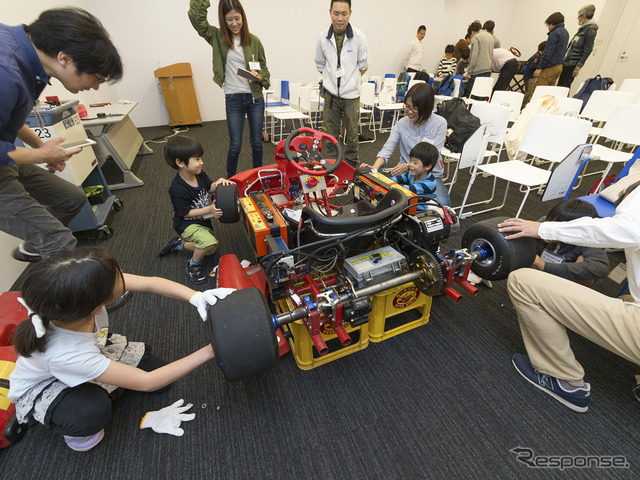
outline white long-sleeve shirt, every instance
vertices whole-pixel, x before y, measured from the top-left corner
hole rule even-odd
[[[337,47],[332,26],[322,32],[318,38],[316,47],[315,62],[317,70],[323,75],[323,86],[331,95],[346,99],[354,99],[359,97],[359,89],[361,77],[361,71],[365,71],[369,64],[369,56],[367,40],[362,32],[348,24],[340,57],[341,75],[340,87],[338,87],[338,64]]]
[[[416,37],[411,42],[404,60],[404,68],[411,68],[418,71],[422,70],[423,52],[423,42]]]
[[[539,228],[538,235],[545,240],[560,241],[564,243],[582,246],[610,248],[623,248],[627,261],[627,273],[630,292],[636,304],[640,305],[640,187],[637,188],[623,200],[617,208],[615,216],[604,218],[595,218],[585,217],[567,222],[543,222]]]

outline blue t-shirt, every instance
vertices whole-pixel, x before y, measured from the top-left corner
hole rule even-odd
[[[20,130],[25,124],[27,118],[44,88],[49,83],[49,79],[34,49],[22,26],[11,27],[0,23],[0,168],[9,166],[15,163],[7,153],[15,149],[14,143]]]
[[[403,186],[414,193],[420,195],[427,195],[432,198],[436,198],[436,177],[430,172],[423,178],[419,180],[414,180],[414,176],[407,172],[397,176],[391,177],[391,180]],[[418,205],[417,210],[419,211],[424,210],[428,207],[425,205]]]
[[[212,229],[211,219],[212,215],[184,218],[190,210],[203,208],[211,205],[211,201],[209,191],[213,182],[203,170],[200,174],[196,175],[198,186],[194,187],[185,182],[178,173],[172,182],[169,191],[174,210],[173,228],[180,236],[189,225],[198,224]]]

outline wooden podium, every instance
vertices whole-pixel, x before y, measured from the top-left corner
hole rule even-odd
[[[154,74],[159,80],[169,118],[169,125],[174,126],[200,124],[202,123],[192,78],[192,71],[190,63],[178,63],[155,70]]]

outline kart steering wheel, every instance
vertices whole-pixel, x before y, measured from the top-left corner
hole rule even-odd
[[[293,167],[302,174],[316,176],[325,176],[334,172],[340,165],[342,161],[342,150],[339,142],[332,135],[309,128],[305,127],[291,132],[285,141],[284,148],[284,154],[286,158]],[[313,142],[309,150],[299,151],[290,151],[290,145],[292,140],[302,134],[309,134],[313,136]],[[320,142],[324,139],[330,141],[337,151],[335,163],[331,164],[325,160],[319,150]],[[322,170],[312,170],[311,168],[315,163],[324,167]],[[298,163],[301,160],[306,162],[308,169]]]

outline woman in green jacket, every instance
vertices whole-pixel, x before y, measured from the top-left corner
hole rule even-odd
[[[264,115],[264,103],[262,88],[268,88],[270,75],[268,70],[263,46],[257,36],[250,34],[244,9],[238,0],[220,0],[218,10],[220,28],[210,25],[207,19],[207,11],[210,6],[210,0],[191,0],[188,15],[194,29],[212,46],[214,81],[222,87],[225,95],[226,115],[230,141],[227,158],[227,179],[236,174],[237,164],[242,145],[242,138],[245,114],[248,118],[252,153],[252,168],[261,167],[263,154],[262,139],[262,126]],[[252,72],[248,79],[238,74],[239,69]]]

